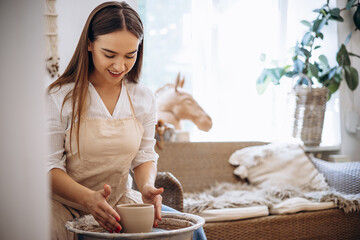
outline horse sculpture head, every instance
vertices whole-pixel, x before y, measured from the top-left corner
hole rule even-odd
[[[180,121],[184,119],[192,121],[200,130],[205,131],[209,131],[212,126],[212,121],[210,117],[200,106],[191,95],[182,89],[184,84],[184,78],[180,79],[180,74],[178,74],[175,84],[167,84],[157,90],[155,95],[156,95],[158,106],[158,119],[162,120],[166,123],[172,124],[176,129],[181,129]]]

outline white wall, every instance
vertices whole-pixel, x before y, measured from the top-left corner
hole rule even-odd
[[[353,93],[348,89],[344,80],[341,84],[340,91],[340,101],[341,123],[342,121],[341,128],[342,139],[341,150],[341,154],[349,155],[352,161],[360,161],[360,131],[356,134],[350,133],[345,129],[345,115],[346,111],[351,110],[356,112],[360,117],[360,85]],[[353,12],[350,14],[342,14],[345,20],[344,23],[338,23],[338,35],[339,45],[344,42],[346,38],[350,31],[354,29],[354,25],[352,24]],[[347,46],[347,50],[356,54],[360,55],[360,31],[356,31],[352,36],[351,40]],[[356,68],[360,76],[360,59],[355,57],[351,57],[352,66]],[[346,6],[347,0],[337,0],[337,7],[342,8]]]
[[[58,24],[59,42],[58,48],[60,60],[60,74],[64,71],[70,60],[76,47],[83,28],[88,17],[91,11],[97,6],[103,2],[107,2],[103,0],[75,0],[77,1],[69,0],[58,0],[56,3],[56,10],[58,14]],[[126,2],[133,8],[137,11],[137,0],[127,0]]]
[[[13,240],[34,239],[39,240],[48,239],[49,228],[48,191],[47,174],[45,168],[45,157],[44,146],[45,140],[43,104],[45,66],[44,62],[43,27],[43,1],[14,0],[12,1],[1,1],[0,6],[0,85],[0,110],[1,114],[0,127],[0,189],[1,193],[0,204],[0,216],[1,220],[0,233],[0,239],[9,239]]]

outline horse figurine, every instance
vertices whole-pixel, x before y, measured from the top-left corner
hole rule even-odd
[[[158,109],[158,119],[166,123],[170,124],[174,126],[177,131],[181,129],[180,121],[185,119],[193,122],[200,130],[205,131],[209,131],[212,126],[212,120],[208,114],[204,111],[191,95],[182,89],[184,85],[184,78],[180,79],[180,72],[177,76],[176,83],[174,84],[167,84],[160,88],[154,93],[157,99]]]

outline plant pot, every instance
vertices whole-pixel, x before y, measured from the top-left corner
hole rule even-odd
[[[293,137],[301,139],[305,146],[318,146],[321,142],[323,126],[327,100],[328,93],[328,89],[326,87],[318,88],[307,88],[305,89],[300,87],[294,89],[293,93],[295,97],[295,107],[294,118],[293,133]]]

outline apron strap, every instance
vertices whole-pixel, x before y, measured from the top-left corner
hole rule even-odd
[[[129,94],[128,89],[125,82],[127,80],[123,79],[123,83],[125,87],[127,94],[130,104],[133,117],[136,118],[134,108]]]

